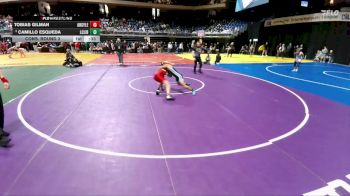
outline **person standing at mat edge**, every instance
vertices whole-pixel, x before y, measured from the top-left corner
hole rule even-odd
[[[294,72],[298,72],[302,59],[304,59],[304,54],[301,49],[300,51],[296,56],[294,64],[293,69],[292,71]]]
[[[216,60],[215,58],[215,63],[213,64],[218,65],[216,64],[220,63],[221,59],[221,56],[219,51],[217,51]]]
[[[196,74],[197,65],[199,62],[199,71],[197,72],[202,73],[202,70],[201,69],[203,64],[201,58],[201,54],[203,51],[204,50],[202,46],[201,40],[196,43],[196,44],[192,49],[192,51],[194,59],[194,74]]]
[[[9,137],[10,134],[6,132],[3,130],[4,126],[4,111],[2,97],[0,92],[0,95],[0,130],[0,145],[1,147],[5,147],[10,143],[11,139]],[[0,72],[0,76],[1,82],[2,82],[5,89],[8,90],[10,87],[9,82],[5,76],[3,75],[1,69]]]
[[[121,41],[119,37],[116,42],[114,48],[115,46],[115,50],[116,50],[120,65],[124,65],[123,56],[123,55],[125,52],[125,47],[123,43]]]

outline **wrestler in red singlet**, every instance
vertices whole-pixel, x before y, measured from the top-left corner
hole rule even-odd
[[[166,70],[162,69],[158,69],[160,70],[157,70],[154,76],[154,80],[155,80],[160,83],[163,84],[163,83],[165,79],[165,75],[167,74]]]

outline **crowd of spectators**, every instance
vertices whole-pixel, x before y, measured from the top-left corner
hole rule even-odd
[[[11,33],[12,31],[12,22],[13,18],[10,16],[6,16],[0,15],[0,32],[1,34],[6,33]]]
[[[68,49],[74,52],[88,52],[104,54],[114,54],[117,50],[117,40],[110,40],[97,43],[78,42],[44,43],[29,43],[22,42],[12,43],[8,40],[5,40],[0,42],[0,54],[7,54],[10,47],[13,46],[26,49],[27,51],[46,52],[59,52],[64,53]],[[184,42],[176,42],[154,41],[152,42],[146,39],[142,41],[122,40],[121,42],[124,52],[131,53],[176,53],[191,52],[194,46],[195,40]],[[214,42],[202,42],[203,52],[210,54],[216,54],[219,52],[228,54],[230,49],[232,53],[248,54],[252,55],[256,54],[256,43],[252,42],[242,45],[239,50],[235,50],[236,45],[232,42],[230,43]],[[268,41],[258,47],[257,52],[263,56],[267,56],[268,53],[273,55],[274,53],[277,57],[286,58],[293,58],[301,51],[305,51],[303,44],[297,45],[280,43],[274,48],[270,48]],[[320,62],[324,62],[333,63],[334,59],[334,54],[333,50],[329,50],[325,45],[322,50],[318,50],[313,61]]]
[[[109,40],[97,43],[76,42],[46,43],[39,43],[41,42],[33,43],[22,43],[0,42],[1,50],[3,54],[7,53],[8,48],[15,44],[19,48],[23,48],[28,51],[45,52],[59,52],[63,53],[68,49],[74,52],[90,52],[94,53],[109,54],[117,52],[117,40]],[[191,52],[194,46],[195,40],[190,41],[186,42],[176,42],[154,41],[152,42],[148,40],[140,41],[130,41],[122,40],[121,43],[125,52],[132,53],[176,53]],[[218,42],[203,42],[203,50],[209,53],[215,54],[218,52],[226,52],[228,47],[229,47],[229,43],[226,44]]]
[[[327,50],[329,49],[325,46],[324,45],[323,49],[317,51],[314,59],[315,62],[324,62],[333,63],[334,58],[334,54],[333,50]]]
[[[125,50],[125,52],[132,53],[175,53],[192,52],[192,48],[194,47],[195,40],[188,42],[170,42],[158,41],[150,42],[146,40],[144,41],[125,41],[124,39],[123,43]],[[89,51],[96,53],[115,53],[115,46],[116,42],[112,40],[99,43],[90,43]],[[205,51],[208,53],[215,54],[218,52],[226,52],[229,47],[230,43],[210,42],[205,42],[202,44],[204,52]]]
[[[122,41],[123,47],[124,49],[125,47],[125,52],[132,53],[157,53],[155,52],[161,53],[165,52],[170,53],[180,53],[187,51],[191,44],[187,44],[187,45],[182,42],[178,43],[179,42],[170,42],[158,41],[150,42],[146,40],[144,41],[124,41],[126,40]],[[96,53],[114,53],[116,50],[116,42],[112,40],[111,40],[99,43],[90,43],[89,51]]]
[[[263,56],[267,56],[269,53],[272,57],[273,56],[284,58],[294,58],[296,54],[297,54],[301,51],[303,51],[305,52],[304,44],[294,45],[291,43],[285,44],[287,43],[279,43],[274,46],[270,47],[269,43],[267,42],[263,44],[261,44],[258,48],[258,54],[262,55]],[[249,48],[247,45],[242,47],[241,51],[246,51],[251,50],[251,43]],[[252,51],[254,51],[253,54],[255,53],[255,49]],[[246,52],[242,52],[243,54]]]
[[[178,35],[197,35],[199,31],[204,31],[205,35],[210,35],[214,34],[223,35],[237,35],[247,29],[247,24],[243,22],[239,21],[231,20],[211,20],[205,25],[190,26],[175,24],[171,24],[160,21],[152,20],[137,20],[132,18],[128,19],[123,18],[119,19],[117,18],[113,18],[110,20],[101,20],[102,26],[102,33],[107,34],[111,34],[126,33],[131,34],[135,33],[142,34],[155,34]]]

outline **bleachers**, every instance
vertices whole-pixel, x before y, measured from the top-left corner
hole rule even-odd
[[[131,35],[142,35],[165,36],[188,37],[197,36],[198,31],[204,31],[206,36],[214,36],[218,37],[223,36],[236,36],[243,32],[247,30],[247,24],[241,21],[232,20],[228,21],[224,20],[220,21],[214,20],[210,21],[208,24],[195,26],[190,26],[174,24],[167,24],[167,23],[150,20],[144,20],[126,19],[116,19],[111,21],[105,22],[107,21],[102,22],[103,25],[102,30],[102,34]]]

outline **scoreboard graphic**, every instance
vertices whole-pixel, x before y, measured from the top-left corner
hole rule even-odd
[[[24,21],[26,20],[13,21],[12,25],[13,29],[12,40],[15,42],[100,42],[100,29],[101,25],[99,20],[81,21],[73,21],[73,17],[41,17],[36,21]]]

